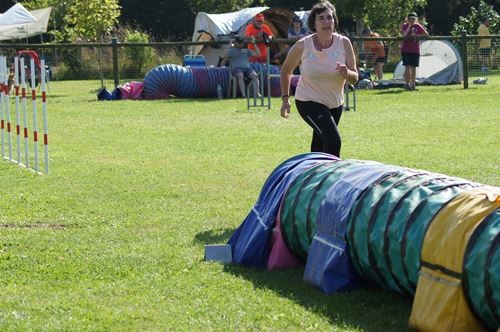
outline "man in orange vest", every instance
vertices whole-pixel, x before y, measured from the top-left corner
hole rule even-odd
[[[273,36],[272,32],[268,25],[264,24],[264,16],[260,13],[253,18],[252,23],[247,26],[245,32],[245,36],[248,37],[254,36],[257,41],[262,41],[256,44],[248,44],[248,49],[253,51],[257,46],[259,49],[261,54],[258,56],[253,56],[249,58],[250,62],[258,62],[265,63],[267,56],[267,46],[272,38]]]

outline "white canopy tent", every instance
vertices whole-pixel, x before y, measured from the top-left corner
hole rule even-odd
[[[22,5],[18,3],[2,14],[0,14],[0,40],[6,40],[21,39],[39,35],[46,33],[52,7],[49,7],[31,11],[26,10]]]

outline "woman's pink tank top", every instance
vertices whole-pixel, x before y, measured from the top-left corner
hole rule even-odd
[[[337,61],[341,64],[345,64],[346,58],[346,54],[344,46],[344,36],[334,33],[332,45],[327,49],[320,51],[315,49],[313,41],[313,35],[307,36],[302,39],[304,42],[304,49],[301,58],[300,71],[301,75],[295,93],[295,99],[302,101],[313,101],[323,104],[329,108],[335,108],[343,105],[345,79],[336,69]]]

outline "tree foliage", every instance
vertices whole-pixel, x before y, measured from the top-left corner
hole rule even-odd
[[[27,9],[36,9],[49,6],[53,7],[49,30],[54,40],[60,42],[105,40],[117,25],[130,27],[146,33],[155,41],[166,41],[189,40],[192,35],[196,14],[200,12],[221,13],[236,11],[243,8],[255,6],[284,7],[293,10],[308,10],[319,0],[143,0],[27,0],[21,2]],[[437,35],[448,35],[453,31],[464,28],[471,33],[475,33],[483,8],[487,3],[496,14],[500,5],[498,0],[469,0],[465,1],[445,0],[330,0],[337,8],[342,31],[349,34],[359,34],[363,26],[367,25],[383,35],[398,35],[400,23],[410,11],[416,11],[423,21],[427,20],[430,33]],[[12,0],[0,1],[0,12],[5,11],[18,1]],[[491,31],[495,33],[497,24],[492,11],[492,23]],[[472,12],[473,7],[478,13]]]
[[[48,7],[52,7],[51,22],[48,29],[54,40],[60,42],[84,41],[89,42],[103,41],[108,37],[117,24],[120,13],[120,7],[117,0],[30,0],[22,2],[23,6],[30,10]]]
[[[120,24],[132,26],[148,33],[156,41],[169,41],[188,40],[192,37],[195,16],[188,0],[121,0],[122,10],[122,14],[120,18]]]
[[[473,35],[477,35],[477,31],[483,17],[488,17],[490,20],[490,25],[489,30],[491,34],[496,34],[500,33],[500,18],[499,13],[495,11],[494,7],[481,0],[477,8],[472,6],[467,16],[460,16],[457,23],[454,23],[452,33],[454,35],[460,35],[462,31],[466,31],[467,34]]]
[[[110,34],[115,26],[118,22],[118,18],[120,14],[120,7],[117,0],[74,0],[69,9],[64,19],[68,27],[68,32],[72,39],[77,39],[91,42],[104,41]]]
[[[196,15],[198,12],[217,13],[221,13],[237,11],[244,8],[249,7],[253,5],[252,0],[229,0],[225,1],[215,0],[188,0],[192,12]]]

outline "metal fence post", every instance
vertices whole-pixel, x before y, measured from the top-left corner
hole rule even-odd
[[[463,76],[464,84],[463,82],[464,89],[468,89],[468,81],[469,77],[468,68],[467,47],[467,39],[466,30],[462,30],[461,35],[461,47],[463,72]]]
[[[119,84],[119,77],[118,58],[118,53],[117,38],[115,37],[114,36],[111,40],[112,50],[113,64],[114,84],[116,88]]]

